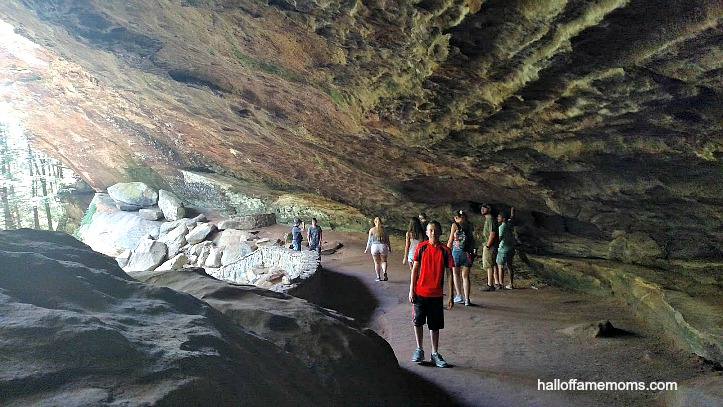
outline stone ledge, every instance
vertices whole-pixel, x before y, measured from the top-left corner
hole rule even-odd
[[[654,270],[642,267],[602,260],[584,259],[564,259],[527,255],[530,265],[538,275],[562,286],[598,296],[617,296],[624,299],[633,311],[645,319],[658,325],[684,348],[707,360],[717,364],[723,364],[723,317],[718,306],[680,291],[665,288]]]
[[[313,251],[295,251],[279,246],[262,247],[232,263],[215,270],[209,270],[209,274],[219,279],[236,284],[256,284],[259,279],[256,271],[260,269],[270,269],[277,268],[284,270],[284,275],[278,277],[278,282],[270,284],[267,288],[274,291],[286,292],[315,274],[320,266],[320,262],[317,253]]]

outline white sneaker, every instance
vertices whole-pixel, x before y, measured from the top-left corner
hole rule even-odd
[[[509,284],[505,286],[505,289],[510,290],[514,289],[513,288],[513,285]]]
[[[455,296],[454,301],[454,303],[463,303],[464,301],[462,297],[458,295],[459,296]]]

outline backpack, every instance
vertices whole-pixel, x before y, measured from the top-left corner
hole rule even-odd
[[[472,230],[472,226],[469,222],[464,228],[460,223],[455,223],[457,226],[457,230],[454,235],[452,244],[454,249],[460,249],[470,253],[474,252],[475,246],[475,242],[474,235]]]
[[[455,222],[457,229],[455,233],[454,233],[452,245],[454,249],[458,249],[465,250],[467,243],[467,237],[466,230],[460,224]]]

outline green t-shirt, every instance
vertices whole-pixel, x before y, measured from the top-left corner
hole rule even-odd
[[[490,232],[497,232],[497,227],[496,220],[491,216],[489,217],[485,217],[485,221],[483,229],[483,233],[481,241],[482,245],[486,245],[489,238]],[[497,240],[496,236],[491,245],[491,247],[495,247]]]
[[[514,248],[514,238],[513,229],[509,222],[506,222],[499,225],[499,233],[498,235],[500,240],[499,247],[499,251],[508,251]]]

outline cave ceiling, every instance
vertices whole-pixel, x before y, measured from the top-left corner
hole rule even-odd
[[[214,173],[272,189],[308,192],[356,207],[366,214],[397,214],[425,208],[484,202],[512,205],[529,212],[558,215],[591,225],[605,234],[632,228],[670,237],[684,228],[721,248],[723,156],[723,5],[720,1],[606,0],[335,1],[172,0],[4,0],[0,5],[0,19],[14,26],[14,31],[38,46],[19,53],[6,38],[0,50],[1,102],[13,107],[37,146],[66,163],[98,190],[120,181],[156,179],[173,186],[182,169]]]

